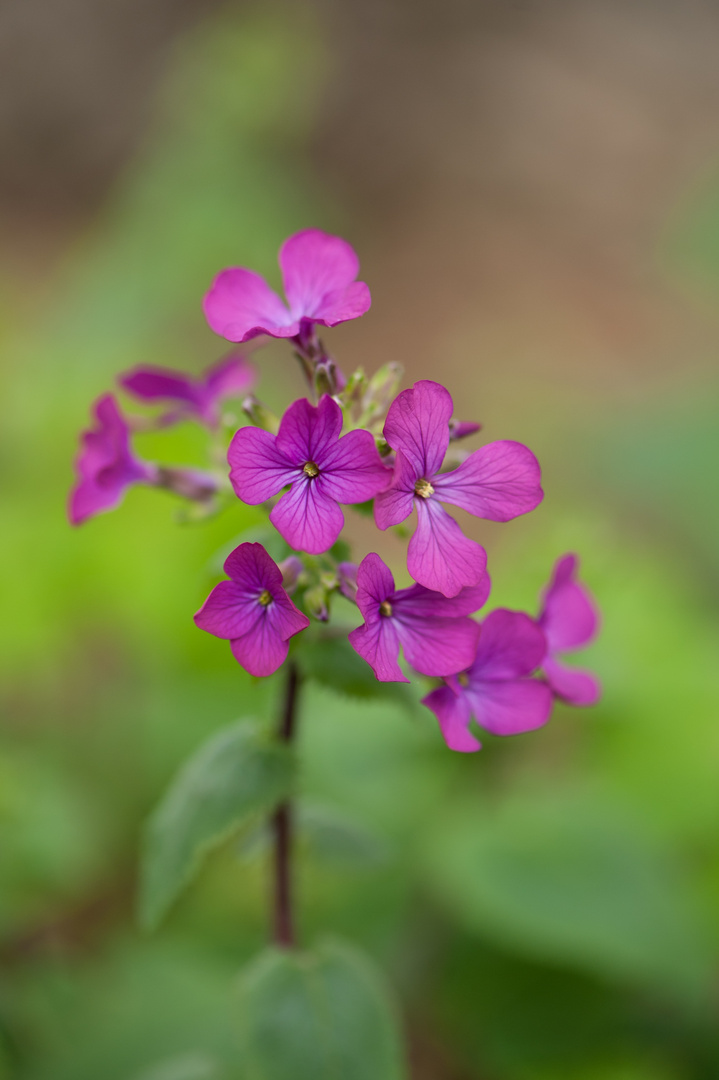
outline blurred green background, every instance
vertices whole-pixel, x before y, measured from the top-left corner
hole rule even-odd
[[[412,378],[440,378],[453,393],[460,417],[484,422],[484,437],[525,440],[543,461],[547,498],[538,512],[505,526],[467,525],[489,548],[495,603],[533,610],[556,555],[575,549],[604,614],[603,634],[586,658],[604,680],[603,703],[588,712],[557,708],[549,728],[460,757],[446,750],[429,712],[384,701],[355,700],[309,682],[300,715],[303,789],[314,840],[300,854],[300,925],[305,942],[328,930],[360,942],[386,970],[402,1002],[414,1080],[715,1080],[719,1075],[719,467],[716,291],[719,285],[719,14],[713,5],[575,2],[517,5],[405,0],[287,4],[26,2],[0,14],[3,167],[0,171],[0,466],[2,482],[0,585],[0,1079],[12,1080],[216,1080],[237,1074],[230,983],[267,937],[265,856],[233,843],[218,854],[157,935],[139,935],[132,914],[139,826],[184,757],[219,726],[275,708],[276,686],[245,677],[224,645],[194,629],[191,617],[216,577],[218,552],[258,518],[239,504],[217,521],[180,526],[171,497],[135,489],[120,510],[72,531],[63,516],[78,431],[117,371],[145,361],[199,370],[223,351],[203,322],[199,301],[213,274],[228,263],[254,266],[277,284],[276,249],[287,233],[313,224],[343,234],[358,248],[374,304],[366,318],[326,334],[344,370],[399,360]],[[301,386],[286,348],[274,344],[257,356],[263,398],[278,408]],[[165,461],[202,463],[203,436],[189,426],[139,440],[141,453]],[[377,547],[402,575],[402,549],[359,518],[349,523],[361,553]]]

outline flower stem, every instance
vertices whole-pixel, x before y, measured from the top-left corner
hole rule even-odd
[[[285,800],[275,810],[272,820],[274,839],[274,887],[273,940],[278,947],[291,948],[295,943],[295,938],[292,899],[292,806],[290,800]],[[283,742],[291,743],[295,734],[297,701],[300,678],[296,664],[290,660],[288,664],[279,736]]]

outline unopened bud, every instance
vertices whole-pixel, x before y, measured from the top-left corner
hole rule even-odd
[[[280,422],[278,417],[253,395],[249,395],[242,401],[242,409],[245,414],[253,425],[268,431],[273,434],[277,434]]]
[[[329,620],[329,612],[327,591],[321,583],[305,591],[304,596],[304,601],[310,615],[319,621],[326,622]]]
[[[340,562],[337,567],[337,573],[339,592],[349,600],[354,602],[356,598],[357,586],[357,572],[358,568],[356,564],[348,562]]]
[[[217,492],[219,487],[217,480],[212,474],[198,470],[187,468],[157,466],[154,483],[158,486],[170,491],[186,499],[199,502],[209,502]]]
[[[449,433],[450,441],[456,441],[464,438],[476,433],[481,430],[482,425],[474,422],[462,422],[452,418],[449,423]]]
[[[282,583],[284,588],[289,592],[293,590],[297,583],[299,575],[303,572],[304,568],[302,561],[296,556],[292,555],[287,558],[278,564],[278,566],[282,574]]]
[[[318,398],[324,394],[335,396],[346,386],[346,381],[342,373],[334,361],[328,357],[324,357],[315,364],[314,375],[314,386]]]
[[[385,415],[392,401],[396,395],[403,373],[403,366],[396,362],[389,362],[381,367],[369,380],[363,399],[363,426]]]

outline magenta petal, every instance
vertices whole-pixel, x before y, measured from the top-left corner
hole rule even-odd
[[[547,658],[543,661],[542,667],[552,691],[559,697],[572,705],[579,706],[587,706],[595,704],[600,696],[601,688],[598,679],[590,672],[569,667],[554,659]]]
[[[197,409],[202,403],[202,388],[198,386],[195,380],[183,373],[151,365],[140,365],[119,376],[118,383],[125,389],[141,400],[173,400],[185,402]]]
[[[280,298],[259,274],[245,268],[229,268],[218,274],[204,299],[203,308],[208,323],[214,332],[233,342],[242,342],[264,333],[276,337],[291,337],[299,333],[299,321],[287,309]]]
[[[417,499],[418,523],[417,528],[409,543],[407,562],[408,570],[417,583],[450,597],[456,596],[464,586],[480,585],[486,569],[486,552],[479,544],[465,537],[457,523],[434,499]]]
[[[259,593],[267,587],[274,595],[282,586],[282,575],[280,569],[260,543],[245,542],[234,549],[224,562],[223,569],[230,578],[248,589],[250,594]]]
[[[424,617],[446,617],[455,618],[472,614],[479,610],[487,601],[491,587],[489,575],[485,573],[479,585],[464,588],[454,597],[447,597],[438,592],[429,590],[419,584],[395,593],[393,600],[393,607],[397,614],[407,612],[412,615]]]
[[[599,624],[599,614],[589,591],[575,579],[578,561],[575,555],[566,555],[556,563],[552,579],[544,597],[544,602],[539,621],[547,639],[549,651],[553,653],[573,650],[589,643],[596,635]]]
[[[261,590],[261,586],[252,594],[245,585],[240,585],[235,581],[221,581],[211,592],[207,599],[194,617],[195,624],[201,629],[223,639],[231,639],[241,636],[253,627],[263,610],[257,598]]]
[[[497,680],[512,679],[532,673],[542,662],[546,653],[546,639],[537,624],[526,614],[498,608],[489,614],[482,623],[480,640],[475,661],[469,673],[470,683],[474,685],[475,680]]]
[[[389,409],[384,428],[384,437],[394,451],[401,451],[409,461],[416,477],[428,479],[436,473],[441,466],[449,444],[449,421],[452,415],[453,405],[451,395],[444,387],[433,381],[423,380],[414,384],[413,388],[406,390],[399,394]]]
[[[455,470],[432,478],[437,499],[460,507],[479,517],[490,520],[505,522],[534,509],[543,500],[540,465],[530,450],[520,443],[509,441],[498,441],[482,447],[473,453]]]
[[[386,488],[391,480],[392,472],[382,463],[373,436],[366,430],[353,430],[342,437],[322,456],[321,479],[324,493],[342,503],[353,504],[367,501]]]
[[[552,706],[552,695],[548,686],[540,680],[525,678],[516,680],[480,682],[467,691],[468,700],[478,724],[494,735],[507,736],[523,733],[543,726],[549,718]]]
[[[270,521],[293,549],[311,554],[319,554],[329,549],[339,536],[344,524],[344,516],[336,501],[326,496],[322,489],[322,476],[312,480],[302,477],[296,481],[290,491],[283,495],[270,514]]]
[[[352,647],[372,668],[378,681],[387,682],[409,682],[398,664],[399,639],[392,620],[381,617],[371,624],[359,627],[349,633],[348,639]]]
[[[81,434],[81,448],[74,464],[78,480],[69,497],[68,514],[71,523],[75,525],[100,512],[115,508],[123,498],[126,488],[136,482],[153,482],[156,476],[155,467],[136,458],[130,449],[129,430],[113,396],[109,394],[97,399],[93,408],[96,427]]]
[[[397,609],[393,603],[393,611],[397,615],[390,620],[394,623],[406,659],[413,668],[422,674],[434,677],[456,674],[469,667],[474,659],[480,634],[480,625],[468,617],[456,618],[439,618],[413,617],[397,613]]]
[[[213,401],[218,401],[227,397],[243,394],[252,389],[256,380],[256,372],[254,366],[241,355],[231,355],[221,360],[207,371],[204,377],[204,381],[208,396]]]
[[[289,646],[287,641],[282,639],[266,615],[257,622],[253,630],[231,641],[231,648],[235,658],[241,666],[251,674],[259,677],[271,675],[282,665],[288,653]]]
[[[356,593],[356,602],[364,618],[369,621],[380,618],[379,607],[382,602],[395,596],[395,582],[391,572],[378,554],[373,552],[364,557],[357,570],[356,579],[357,588]]]
[[[415,500],[414,485],[418,475],[412,464],[402,453],[398,451],[395,461],[394,472],[388,488],[377,494],[374,505],[374,511],[375,523],[379,529],[384,530],[405,520],[412,512]]]
[[[313,317],[321,314],[329,295],[343,292],[356,278],[359,271],[359,260],[351,245],[339,237],[328,234],[318,229],[308,229],[299,232],[288,238],[280,248],[279,259],[285,292],[294,318]]]
[[[281,421],[277,437],[277,448],[290,461],[296,465],[302,466],[309,461],[321,467],[328,454],[333,450],[339,438],[343,422],[342,411],[339,405],[328,395],[323,395],[318,405],[314,406],[305,399],[296,400],[285,412]]]
[[[452,750],[460,752],[474,752],[481,749],[481,744],[469,730],[469,725],[471,718],[469,707],[464,694],[456,694],[448,685],[436,689],[422,699],[422,703],[434,713],[447,746]]]
[[[343,322],[360,317],[366,313],[371,306],[371,296],[369,288],[364,282],[354,282],[346,288],[327,293],[312,317],[312,321],[325,326],[331,327]]]
[[[228,461],[230,465],[230,480],[237,497],[251,506],[267,501],[285,486],[298,479],[298,470],[278,449],[275,436],[264,430],[248,426],[238,430],[232,438],[228,451]]]

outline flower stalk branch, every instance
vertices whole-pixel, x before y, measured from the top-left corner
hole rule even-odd
[[[273,941],[281,948],[293,948],[296,942],[294,925],[293,904],[292,848],[293,816],[291,800],[285,800],[275,810],[272,820],[274,838],[273,925]],[[297,706],[300,676],[296,663],[289,661],[287,671],[282,715],[278,734],[281,741],[289,745],[293,742],[296,730]]]

